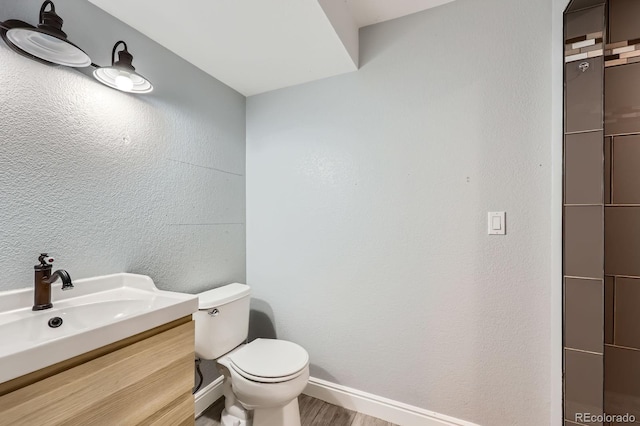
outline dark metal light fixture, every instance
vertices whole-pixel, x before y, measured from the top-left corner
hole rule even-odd
[[[112,65],[108,67],[100,67],[93,72],[95,78],[102,83],[115,89],[131,93],[150,93],[153,89],[152,84],[144,77],[136,72],[132,64],[133,56],[128,52],[126,43],[123,41],[118,41],[114,46],[112,52]],[[118,53],[118,61],[116,61],[115,56],[117,49],[121,45],[125,48]]]
[[[67,35],[62,31],[63,19],[55,13],[55,6],[52,1],[48,0],[41,5],[38,27],[34,27],[25,22],[17,20],[10,20],[0,23],[0,35],[7,44],[15,51],[31,59],[50,64],[57,64],[72,67],[86,67],[91,65],[91,60],[85,52],[67,39]],[[46,10],[49,5],[50,9]]]

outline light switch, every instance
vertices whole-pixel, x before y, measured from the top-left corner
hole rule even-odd
[[[488,235],[505,235],[506,231],[505,212],[488,212]]]

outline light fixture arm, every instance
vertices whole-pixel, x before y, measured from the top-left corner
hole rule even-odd
[[[39,19],[39,24],[43,24],[44,22],[44,16],[45,10],[47,6],[51,6],[51,8],[50,12],[55,14],[55,7],[54,3],[50,0],[48,0],[44,2],[43,3],[40,10]]]
[[[122,68],[132,72],[134,72],[136,68],[132,65],[133,57],[128,51],[128,47],[126,43],[121,40],[116,43],[113,48],[112,53],[112,66]],[[116,51],[121,44],[125,49],[118,51],[118,59],[116,62]]]
[[[119,41],[114,45],[112,52],[112,66],[115,65],[116,61],[115,57],[117,48],[121,43],[124,47],[124,52],[127,52],[128,54],[128,49],[127,45],[123,40]]]

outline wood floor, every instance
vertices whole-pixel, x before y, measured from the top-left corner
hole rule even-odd
[[[302,426],[398,426],[391,423],[348,410],[302,394],[299,399]],[[220,426],[219,418],[224,407],[224,399],[221,398],[204,412],[196,421],[195,426]]]

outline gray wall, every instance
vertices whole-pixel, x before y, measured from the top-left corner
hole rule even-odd
[[[154,83],[156,90],[150,95],[137,96],[115,91],[72,69],[45,66],[13,53],[4,43],[0,43],[0,268],[0,290],[32,286],[33,267],[41,250],[56,256],[58,266],[67,269],[74,279],[125,271],[150,275],[161,289],[192,292],[232,281],[245,282],[245,98],[139,33],[84,0],[56,0],[55,5],[70,39],[80,45],[97,64],[109,65],[112,46],[119,39],[126,40],[138,71]],[[0,0],[0,19],[19,18],[35,25],[41,0]]]
[[[247,100],[247,275],[254,292],[254,305],[272,319],[278,337],[298,342],[310,352],[313,376],[483,425],[542,425],[550,422],[551,322],[550,300],[551,194],[551,2],[523,0],[458,0],[445,6],[360,30],[361,69],[354,73],[251,97]],[[507,210],[507,236],[487,236],[487,212]]]

